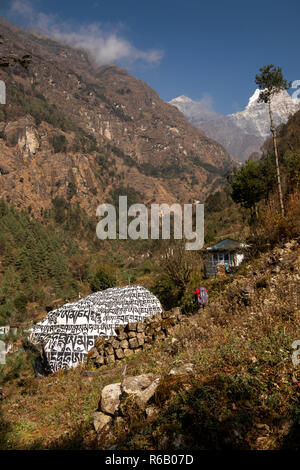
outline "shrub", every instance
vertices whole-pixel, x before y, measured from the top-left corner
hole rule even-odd
[[[286,202],[286,213],[284,218],[279,213],[277,196],[275,196],[270,200],[268,206],[264,206],[253,229],[253,246],[259,251],[263,250],[267,247],[274,246],[279,243],[293,238],[299,236],[300,228],[300,191],[298,190],[291,194]]]
[[[54,150],[55,153],[64,152],[67,150],[67,146],[68,142],[65,136],[63,135],[54,135],[50,140],[51,145],[53,146]]]
[[[69,130],[75,130],[76,126],[73,122],[66,118],[62,112],[53,104],[48,103],[42,95],[34,96],[25,93],[24,87],[20,85],[18,86],[20,87],[8,86],[8,93],[10,97],[10,100],[13,106],[7,111],[9,119],[18,115],[29,114],[34,117],[36,124],[38,125],[43,121],[47,122],[55,127],[64,131]]]
[[[165,310],[169,310],[174,307],[178,306],[180,299],[180,294],[179,290],[171,280],[167,277],[161,276],[156,282],[154,286],[151,290],[155,296],[159,299],[162,305]]]
[[[17,310],[23,313],[25,313],[26,312],[26,308],[28,300],[26,296],[25,295],[21,293],[15,298],[14,303],[15,306]]]
[[[64,221],[65,223],[66,215],[67,203],[65,199],[62,197],[55,197],[52,201],[52,203],[54,211],[54,219],[57,223],[62,224]]]
[[[104,268],[100,268],[96,273],[90,282],[90,286],[93,292],[104,290],[116,286],[116,282],[114,277]]]
[[[67,192],[67,196],[68,200],[71,200],[74,195],[76,194],[77,190],[76,184],[72,182],[70,182],[68,183]]]

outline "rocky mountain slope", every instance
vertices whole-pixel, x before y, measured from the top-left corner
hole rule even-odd
[[[99,202],[105,202],[119,189],[130,187],[134,189],[136,197],[144,202],[187,202],[194,199],[203,200],[222,183],[222,177],[232,164],[232,159],[223,147],[192,126],[176,108],[167,104],[146,84],[119,67],[109,65],[96,68],[85,53],[71,48],[32,31],[26,31],[1,19],[0,26],[4,39],[3,50],[16,54],[28,53],[32,55],[32,61],[28,71],[17,67],[1,70],[1,78],[7,84],[7,104],[0,107],[0,164],[1,174],[0,197],[8,198],[21,207],[30,206],[35,213],[51,206],[51,200],[58,196],[77,202],[89,213],[94,213]]]
[[[187,97],[181,96],[173,99],[169,102],[182,111],[189,121],[196,127],[203,130],[209,137],[213,138],[222,144],[228,151],[233,156],[241,161],[247,160],[250,155],[255,152],[260,152],[260,148],[266,138],[270,136],[269,125],[269,118],[267,105],[263,103],[258,103],[259,92],[258,88],[250,98],[247,106],[243,111],[229,115],[223,115],[208,109],[200,102],[194,101]],[[286,122],[290,116],[294,114],[300,108],[300,104],[294,101],[286,91],[274,96],[273,106],[274,114],[274,121],[276,126]]]
[[[288,153],[295,155],[295,159],[297,159],[297,154],[299,154],[300,146],[300,110],[293,115],[289,118],[287,123],[282,125],[277,131],[277,143],[279,152],[279,156],[280,160],[284,159],[285,155]],[[264,155],[274,152],[272,139],[271,137],[266,140],[263,146],[263,151]]]

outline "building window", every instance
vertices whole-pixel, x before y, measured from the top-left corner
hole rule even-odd
[[[220,263],[224,263],[224,253],[219,253],[218,256],[218,262]]]

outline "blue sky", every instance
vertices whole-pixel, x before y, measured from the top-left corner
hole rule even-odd
[[[265,0],[248,2],[231,0],[226,1],[166,0],[89,0],[82,1],[72,0],[0,0],[0,14],[16,24],[26,27],[37,26],[50,34],[88,49],[99,64],[108,61],[124,66],[134,75],[148,83],[166,101],[183,94],[197,100],[206,99],[215,111],[227,114],[242,109],[255,89],[254,77],[260,66],[271,63],[281,66],[288,80],[300,80],[299,35],[300,2],[295,0],[278,1]]]

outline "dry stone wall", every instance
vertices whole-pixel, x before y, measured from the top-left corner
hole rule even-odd
[[[88,354],[88,364],[93,366],[100,367],[108,364],[112,364],[119,360],[121,360],[133,352],[150,348],[155,341],[164,340],[167,336],[171,334],[174,326],[186,318],[181,312],[179,308],[175,308],[170,311],[159,313],[150,317],[145,318],[143,322],[141,321],[129,323],[125,326],[119,326],[115,328],[116,336],[112,336],[107,339],[100,337],[95,340],[95,345]]]

